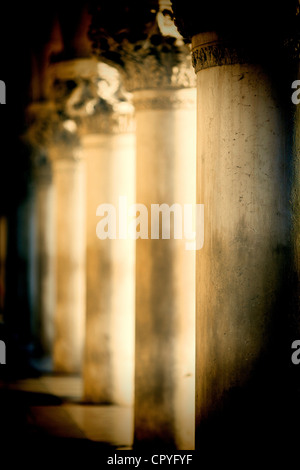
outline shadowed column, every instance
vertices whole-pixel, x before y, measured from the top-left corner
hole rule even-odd
[[[55,237],[54,220],[55,216],[54,211],[54,189],[51,163],[49,159],[47,146],[49,143],[47,139],[47,128],[53,107],[51,103],[40,101],[31,104],[27,111],[29,124],[29,128],[25,136],[31,145],[32,153],[32,160],[35,191],[35,226],[36,234],[35,238],[36,244],[36,305],[35,334],[37,335],[41,356],[50,359],[52,358],[53,349],[54,327],[55,297]]]

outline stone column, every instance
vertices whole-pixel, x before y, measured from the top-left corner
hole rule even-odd
[[[286,389],[286,375],[290,362],[290,346],[287,335],[288,324],[291,319],[291,304],[296,300],[292,290],[293,278],[291,243],[291,208],[290,204],[291,150],[286,99],[290,88],[282,69],[278,70],[278,63],[282,64],[281,34],[288,25],[286,8],[273,7],[271,23],[268,14],[258,4],[249,8],[249,18],[257,18],[255,32],[246,27],[241,17],[232,16],[235,2],[228,2],[215,11],[215,6],[195,11],[191,2],[185,5],[174,0],[176,20],[186,37],[192,37],[193,64],[197,75],[197,100],[198,110],[197,133],[197,202],[205,205],[205,222],[204,247],[196,255],[196,335],[196,447],[201,450],[208,442],[213,449],[221,444],[235,442],[251,447],[254,431],[258,441],[262,439],[264,443],[277,438],[276,434],[281,426],[289,393]]]
[[[122,210],[122,217],[126,217],[126,207],[134,203],[135,195],[135,139],[132,107],[122,94],[118,72],[108,65],[99,63],[98,88],[99,98],[91,115],[83,117],[81,124],[81,141],[87,165],[87,199],[86,203],[87,223],[87,286],[85,355],[84,360],[84,401],[96,403],[111,403],[125,405],[133,405],[134,365],[135,259],[135,240],[128,238],[126,233],[124,239],[120,239],[117,231],[117,239],[99,239],[96,232],[98,224],[106,213],[99,214],[97,208],[102,204],[112,204],[117,212]],[[119,205],[125,203],[125,208]]]
[[[99,98],[97,92],[97,60],[88,58],[78,58],[54,62],[49,68],[48,74],[47,93],[56,105],[56,121],[53,126],[57,128],[57,138],[60,144],[52,147],[53,166],[56,188],[56,203],[57,213],[56,217],[57,257],[57,299],[56,336],[54,352],[54,358],[56,369],[62,371],[81,371],[84,349],[86,300],[86,169],[85,154],[79,142],[78,127],[84,117],[92,114]]]
[[[55,256],[54,233],[54,190],[52,178],[52,170],[48,157],[41,156],[35,169],[36,191],[37,243],[37,255],[38,283],[37,287],[39,300],[38,305],[39,317],[38,326],[39,336],[43,353],[51,358],[53,350],[54,324],[55,298]]]
[[[270,354],[274,347],[275,334],[271,325],[285,305],[280,299],[284,281],[283,275],[289,251],[288,185],[286,174],[285,128],[282,114],[275,98],[272,82],[262,67],[256,64],[241,63],[232,57],[235,52],[229,49],[228,54],[232,63],[220,64],[214,52],[207,68],[203,69],[201,58],[202,47],[207,42],[212,43],[211,48],[222,48],[215,33],[198,35],[193,38],[193,49],[197,74],[198,125],[198,141],[197,200],[210,209],[205,221],[205,243],[202,251],[197,254],[197,423],[208,418],[211,412],[216,413],[229,406],[233,421],[241,419],[240,413],[245,413],[244,420],[248,421],[255,406],[262,406],[261,401],[267,385],[262,374],[271,371]],[[253,382],[262,384],[261,396],[257,402],[256,390],[251,397]]]
[[[55,186],[56,230],[57,297],[56,304],[54,355],[54,367],[56,371],[73,373],[82,371],[83,350],[85,329],[86,263],[86,235],[85,231],[86,215],[86,183],[85,162],[78,136],[76,118],[78,113],[83,112],[81,106],[88,106],[93,97],[90,93],[90,77],[95,68],[95,62],[88,59],[72,59],[63,61],[54,62],[49,68],[46,89],[50,99],[55,103],[56,113],[53,120],[53,137],[50,154],[52,160]]]
[[[31,103],[28,112],[29,128],[26,135],[31,147],[32,157],[35,203],[35,228],[36,284],[35,288],[36,298],[36,307],[35,331],[40,349],[41,356],[52,358],[53,349],[54,327],[55,297],[55,244],[54,237],[55,233],[54,228],[54,189],[51,163],[49,159],[47,148],[47,128],[49,125],[50,116],[53,111],[52,103],[42,102]]]
[[[52,160],[55,191],[55,221],[56,255],[56,303],[54,349],[54,370],[58,372],[77,373],[81,371],[82,366],[85,312],[85,183],[85,164],[80,149],[75,145],[62,141],[61,143],[50,147],[49,154]]]
[[[194,444],[194,316],[195,312],[194,285],[194,263],[195,251],[186,251],[186,240],[173,240],[173,233],[170,240],[161,239],[157,239],[138,239],[136,255],[136,371],[135,434],[136,444],[140,445],[150,441],[151,445],[169,445],[181,449],[192,449]],[[195,116],[195,88],[173,90],[146,90],[134,92],[134,101],[136,109],[137,141],[137,202],[146,205],[152,225],[151,204],[179,204],[182,211],[185,203],[194,205],[195,191]],[[149,230],[149,238],[153,226]]]
[[[192,449],[194,445],[194,279],[194,252],[186,250],[185,239],[175,239],[171,228],[171,239],[162,239],[161,232],[158,239],[151,239],[151,228],[155,232],[157,221],[151,226],[151,204],[179,204],[179,211],[183,210],[183,204],[195,204],[195,101],[194,76],[189,60],[189,48],[184,45],[172,22],[169,11],[165,16],[156,5],[145,4],[123,10],[122,2],[116,3],[121,20],[119,25],[120,33],[111,27],[109,19],[113,13],[108,6],[95,12],[91,29],[95,49],[103,59],[109,61],[114,58],[124,79],[127,90],[132,91],[136,112],[137,164],[137,204],[144,204],[148,211],[148,222],[141,207],[141,224],[137,241],[136,256],[136,331],[135,354],[135,448],[159,449],[164,448]],[[129,29],[131,33],[125,39],[121,32]],[[140,12],[142,16],[140,21],[132,22]],[[103,40],[103,36],[110,36],[108,41]]]

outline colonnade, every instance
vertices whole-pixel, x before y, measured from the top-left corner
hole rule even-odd
[[[83,372],[85,402],[134,405],[134,447],[193,449],[196,423],[196,448],[200,448],[204,433],[223,432],[231,419],[236,423],[246,422],[258,402],[259,414],[268,407],[268,393],[276,382],[274,356],[279,360],[277,371],[285,368],[284,345],[278,346],[282,324],[287,325],[283,310],[294,289],[286,281],[295,278],[293,221],[298,208],[291,204],[291,183],[295,149],[289,143],[287,119],[289,106],[279,91],[274,71],[255,49],[242,42],[206,13],[207,26],[191,16],[192,4],[183,6],[174,1],[175,22],[184,36],[191,39],[191,49],[175,28],[169,2],[162,2],[137,29],[134,41],[125,35],[119,37],[109,21],[110,8],[98,8],[93,15],[90,35],[93,42],[94,57],[52,63],[49,68],[49,110],[37,185],[38,215],[38,250],[40,275],[40,318],[46,352],[53,350],[54,370],[62,372]],[[204,245],[200,251],[186,250],[185,239],[150,239],[151,221],[148,217],[148,237],[140,231],[136,241],[125,236],[117,240],[97,238],[97,207],[101,204],[119,205],[121,196],[126,196],[127,204],[142,203],[150,215],[152,204],[204,204]],[[130,5],[124,12],[124,32],[131,23],[135,10]]]

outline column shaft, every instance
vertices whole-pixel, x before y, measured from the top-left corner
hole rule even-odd
[[[102,204],[113,204],[118,219],[119,196],[126,196],[128,205],[133,204],[135,195],[135,138],[133,133],[102,133],[86,136],[82,138],[87,165],[87,309],[84,372],[84,397],[86,401],[115,403],[124,405],[133,405],[134,349],[134,331],[135,241],[130,239],[98,239],[96,232],[97,223],[103,218],[96,216],[97,207]]]
[[[37,327],[40,344],[43,354],[51,356],[53,351],[54,323],[55,301],[55,234],[54,225],[55,221],[54,206],[54,188],[50,166],[42,166],[35,169],[36,217],[36,252],[37,274]]]
[[[290,156],[285,137],[284,114],[280,108],[273,82],[261,66],[248,64],[230,63],[203,68],[199,59],[197,79],[198,122],[197,177],[197,202],[205,205],[205,232],[203,249],[197,253],[196,264],[197,311],[196,370],[196,419],[198,431],[197,445],[200,449],[207,431],[211,431],[210,438],[222,437],[225,429],[229,437],[233,431],[237,437],[240,429],[251,433],[257,419],[269,426],[271,403],[275,404],[274,393],[280,385],[275,378],[280,375],[286,323],[282,316],[287,306],[287,288],[290,257],[290,231],[288,165]],[[203,34],[193,37],[193,48],[201,58],[201,44],[212,44],[212,57],[223,57],[218,52],[220,44],[214,43],[215,37]],[[203,57],[211,57],[208,51]]]
[[[185,240],[175,240],[172,231],[174,225],[171,221],[171,239],[162,239],[160,229],[160,239],[138,239],[136,255],[136,355],[135,394],[135,446],[161,446],[182,449],[192,449],[194,445],[194,337],[195,293],[194,265],[195,251],[186,251]],[[147,205],[150,225],[151,204],[180,204],[183,210],[183,204],[195,204],[195,173],[196,153],[195,130],[196,126],[195,89],[166,90],[158,89],[134,92],[134,100],[136,107],[137,135],[137,202]],[[149,238],[151,231],[149,224]]]
[[[62,372],[75,373],[81,370],[82,363],[84,328],[85,306],[85,161],[68,156],[63,153],[72,151],[58,148],[53,151],[53,164],[55,188],[56,234],[56,266],[57,272],[56,281],[57,287],[55,323],[54,362],[54,370]]]

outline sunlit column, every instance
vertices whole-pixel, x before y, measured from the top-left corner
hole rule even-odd
[[[109,17],[113,13],[106,7],[95,12],[91,29],[95,48],[105,60],[115,60],[123,76],[126,89],[132,92],[136,111],[137,165],[137,203],[143,204],[148,213],[148,220],[142,207],[140,214],[136,254],[136,328],[135,357],[135,447],[192,449],[194,445],[194,319],[195,312],[194,265],[195,252],[187,250],[184,235],[175,240],[171,221],[171,239],[162,239],[161,231],[158,239],[151,239],[151,228],[155,232],[158,223],[151,218],[151,204],[179,205],[179,212],[183,210],[183,204],[195,204],[195,165],[196,159],[195,128],[195,101],[194,74],[190,63],[189,48],[184,45],[172,21],[170,11],[166,10],[165,15],[155,6],[146,3],[134,9],[122,6],[122,2],[116,2],[123,21],[119,33],[110,29]],[[134,23],[136,30],[130,30],[131,35],[125,38],[120,31],[126,31],[138,13],[144,16]],[[103,30],[110,40],[102,41]],[[167,213],[167,221],[174,217]]]
[[[54,352],[54,370],[60,372],[74,373],[80,371],[82,366],[85,311],[85,165],[80,149],[75,145],[63,141],[50,147],[49,153],[52,160],[55,191],[55,232],[56,254],[56,298]]]
[[[171,233],[171,239],[137,239],[136,262],[137,285],[136,292],[136,381],[135,428],[136,442],[157,440],[182,449],[193,449],[194,427],[194,316],[195,311],[194,286],[194,251],[188,251],[186,247],[187,239],[174,240]],[[179,212],[184,218],[184,204],[194,204],[195,192],[195,88],[174,90],[151,90],[134,92],[134,101],[136,108],[137,138],[137,201],[147,207],[150,222],[149,237],[155,223],[151,214],[151,204],[179,205],[178,212],[174,213],[174,222],[171,227],[183,223],[177,219]]]
[[[83,117],[91,114],[98,99],[96,78],[98,73],[97,60],[88,58],[76,58],[51,64],[48,71],[47,92],[54,103],[56,108],[56,115],[53,123],[54,133],[54,143],[51,150],[56,196],[56,235],[57,279],[57,299],[55,331],[54,363],[56,370],[72,372],[81,370],[84,351],[86,299],[86,165],[85,153],[81,147],[79,139],[78,127]]]
[[[87,225],[87,274],[86,329],[84,367],[84,401],[98,403],[112,403],[133,405],[134,365],[134,358],[135,264],[135,240],[128,238],[126,233],[122,234],[119,222],[119,210],[123,219],[127,217],[127,207],[134,203],[135,191],[135,137],[133,124],[132,105],[125,101],[120,101],[120,81],[118,72],[105,64],[99,64],[98,90],[99,99],[92,114],[83,118],[81,140],[87,168],[87,199],[86,203]],[[100,232],[96,224],[101,223],[107,214],[104,209],[101,214],[97,208],[103,204],[111,204],[116,214],[116,233],[112,235],[114,239],[106,238],[104,231]],[[105,232],[111,228],[106,225]]]

